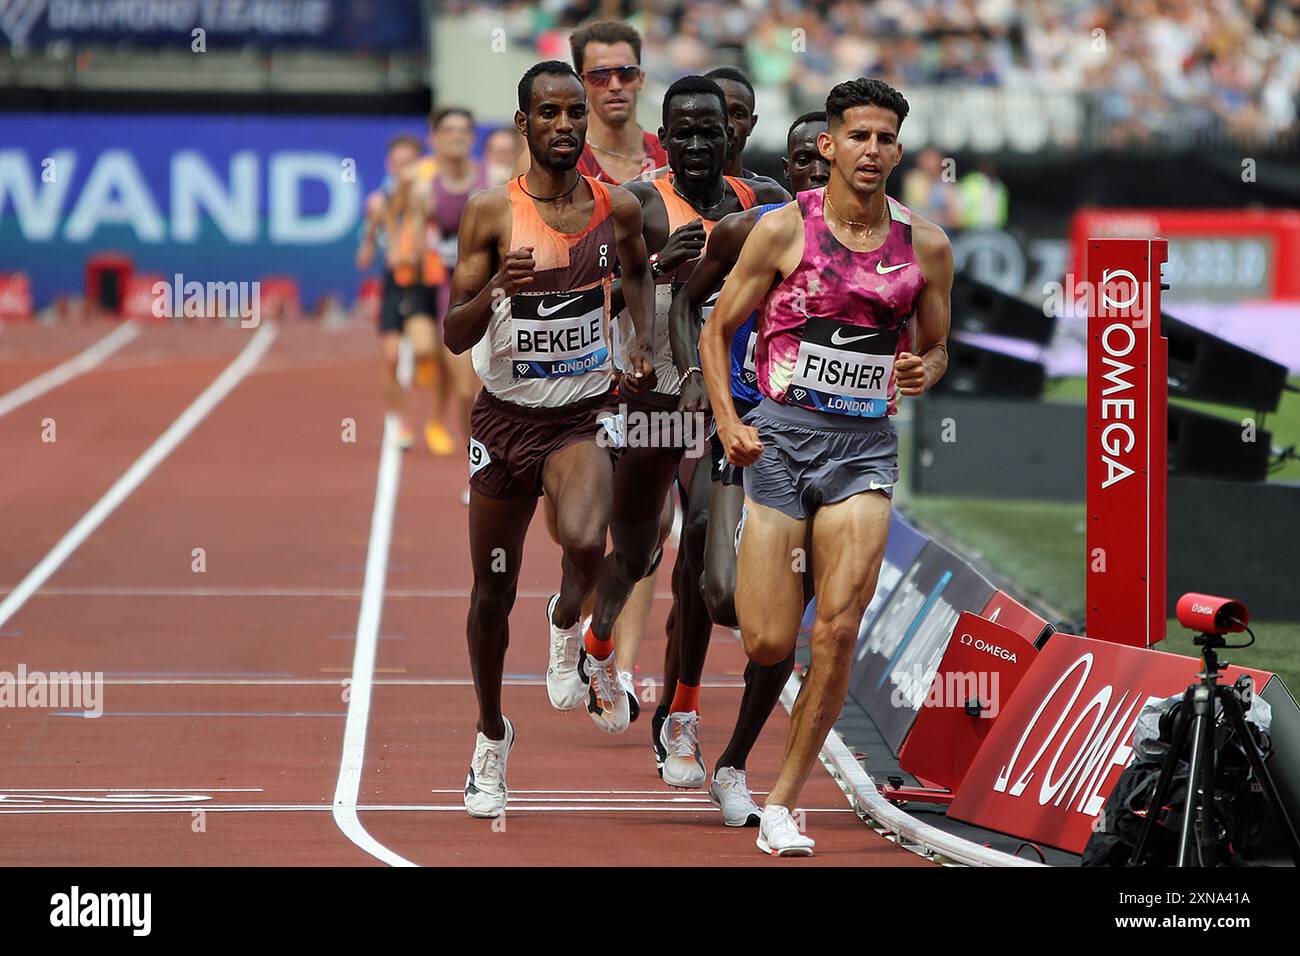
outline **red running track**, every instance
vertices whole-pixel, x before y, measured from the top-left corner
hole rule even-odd
[[[376,385],[376,341],[370,327],[283,326],[263,359],[0,626],[0,672],[104,672],[102,716],[90,720],[75,708],[0,706],[0,865],[581,865],[589,859],[583,844],[599,840],[626,865],[930,865],[878,836],[855,816],[832,778],[819,767],[803,796],[809,832],[819,841],[813,860],[771,861],[754,848],[755,830],[726,829],[704,793],[668,790],[655,773],[649,746],[649,711],[620,738],[601,734],[581,711],[557,714],[546,701],[544,601],[558,584],[558,552],[537,521],[529,537],[506,667],[505,705],[520,734],[510,762],[511,802],[504,823],[469,819],[460,795],[473,745],[475,714],[464,634],[468,588],[463,459],[436,459],[420,446],[401,460],[365,735],[344,748],[350,706],[355,727],[366,693],[353,674],[381,455],[382,421]],[[148,327],[99,365],[0,417],[6,479],[0,489],[0,599],[4,599],[244,348],[254,333],[232,327]],[[10,327],[0,337],[0,398],[112,331],[97,327]],[[724,745],[739,699],[744,656],[732,633],[718,629],[711,649],[702,702],[706,762]],[[750,760],[750,781],[761,793],[775,777],[788,726],[779,709]],[[667,594],[658,594],[641,658],[641,676],[660,676]],[[360,761],[355,824],[333,808],[348,752]],[[46,419],[57,425],[56,441],[42,441]],[[347,420],[355,421],[355,442],[344,441]]]

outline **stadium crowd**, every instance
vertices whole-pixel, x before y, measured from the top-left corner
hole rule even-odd
[[[444,0],[443,14],[505,15],[511,39],[535,49],[539,57],[568,58],[568,33],[590,18],[627,18],[644,36],[643,62],[650,80],[661,84],[726,62],[744,68],[759,88],[785,90],[794,112],[817,108],[831,84],[848,76],[877,75],[901,89],[958,84],[1090,94],[1112,145],[1121,145],[1201,134],[1264,142],[1288,139],[1300,130],[1300,0],[635,0]]]

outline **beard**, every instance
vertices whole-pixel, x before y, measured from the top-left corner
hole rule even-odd
[[[577,161],[581,159],[585,144],[584,140],[576,137],[568,137],[575,145],[575,150],[567,156],[559,156],[551,152],[551,147],[555,140],[551,140],[542,147],[528,139],[528,151],[532,153],[533,163],[553,173],[566,173],[577,165]]]
[[[581,155],[581,146],[568,156],[557,156],[550,153],[549,148],[541,153],[533,152],[532,159],[537,165],[554,172],[566,172],[576,167]]]

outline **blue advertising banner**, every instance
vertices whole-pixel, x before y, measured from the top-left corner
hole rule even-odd
[[[0,4],[0,47],[39,47],[55,41],[110,43],[128,42],[136,45],[193,49],[200,29],[203,46],[210,48],[256,44],[269,47],[300,46],[384,50],[419,50],[422,44],[421,0],[17,0]]]
[[[897,754],[927,694],[959,615],[964,611],[980,612],[987,604],[995,589],[961,557],[934,541],[927,541],[860,639],[852,673],[850,693],[870,715],[893,752]]]
[[[366,194],[381,185],[386,144],[396,133],[424,134],[424,119],[393,117],[97,115],[0,115],[0,272],[19,271],[29,275],[37,308],[57,295],[82,293],[86,258],[101,251],[129,255],[137,272],[179,273],[198,281],[254,281],[271,274],[296,277],[306,307],[328,292],[352,302],[361,279],[354,265]]]

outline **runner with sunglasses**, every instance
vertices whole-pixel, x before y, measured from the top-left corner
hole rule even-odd
[[[578,166],[581,173],[611,183],[623,183],[640,178],[668,161],[666,153],[656,134],[641,129],[637,122],[637,101],[644,84],[644,73],[640,67],[641,37],[633,27],[618,21],[601,21],[581,27],[571,35],[570,42],[575,69],[583,79],[590,107],[589,136]]]
[[[578,162],[579,172],[605,183],[618,184],[649,177],[648,171],[667,163],[667,155],[656,134],[644,131],[636,123],[637,101],[645,79],[640,67],[641,37],[633,27],[620,21],[601,21],[581,27],[571,35],[570,41],[575,69],[582,77],[588,100],[588,138]],[[621,666],[619,680],[627,695],[631,720],[636,721],[640,711],[633,674],[652,603],[660,551],[643,579],[637,584],[614,625],[613,638]],[[553,653],[547,673],[570,673],[574,661],[556,658]],[[548,500],[544,506],[548,532],[558,542],[555,510]],[[674,516],[671,502],[661,517],[661,538],[666,534]],[[589,600],[583,615],[590,618],[593,608]],[[523,173],[527,160],[526,155],[516,173]]]

